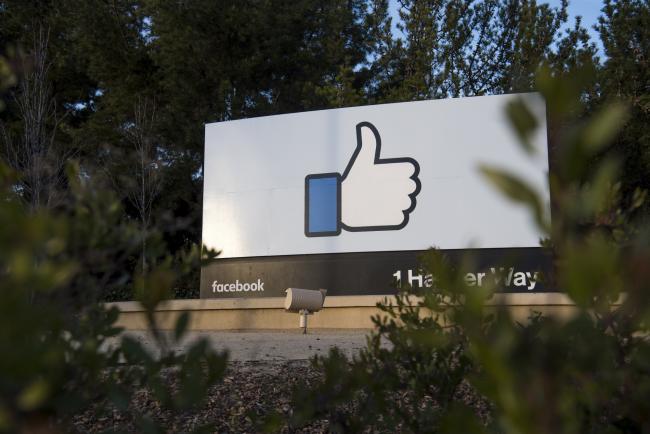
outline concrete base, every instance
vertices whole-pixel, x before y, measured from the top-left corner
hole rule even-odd
[[[183,311],[191,312],[190,330],[290,330],[299,328],[299,314],[284,312],[284,298],[174,300],[162,303],[156,311],[160,329],[172,330],[177,318]],[[371,317],[382,313],[375,304],[393,297],[373,296],[335,296],[326,298],[323,310],[314,314],[309,317],[309,329],[369,329],[373,327]],[[516,294],[497,294],[488,302],[488,307],[508,306],[516,319],[521,321],[526,320],[532,311],[568,318],[576,310],[570,299],[564,293],[518,293]],[[144,311],[140,304],[136,302],[107,303],[121,310],[117,325],[129,330],[143,330],[147,328]]]
[[[317,355],[323,356],[328,354],[329,350],[335,347],[349,358],[353,357],[366,347],[366,337],[369,331],[361,329],[348,330],[340,329],[333,330],[321,329],[315,329],[306,334],[296,330],[277,331],[272,330],[254,331],[190,331],[180,343],[172,343],[171,348],[176,354],[184,354],[197,339],[206,339],[213,350],[220,351],[228,351],[229,361],[274,361],[307,360]],[[140,342],[145,348],[153,354],[158,354],[158,349],[152,337],[147,331],[139,330],[131,330],[124,333]],[[118,343],[122,335],[109,339],[107,345],[111,346]],[[385,347],[390,346],[384,342]]]

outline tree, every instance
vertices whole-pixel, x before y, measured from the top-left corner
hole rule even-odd
[[[491,0],[469,1],[433,0],[402,0],[399,13],[403,23],[399,25],[406,38],[399,57],[399,66],[394,68],[394,75],[389,81],[394,84],[388,98],[398,100],[440,98],[492,94],[532,90],[534,86],[534,73],[542,63],[550,63],[554,67],[572,65],[581,62],[594,61],[595,50],[579,20],[562,36],[560,27],[567,22],[566,1],[558,8],[552,8],[547,4],[539,4],[534,0]]]
[[[26,72],[13,96],[13,102],[22,125],[19,137],[15,137],[5,123],[0,123],[0,129],[5,147],[5,154],[14,169],[23,174],[15,187],[33,212],[41,208],[49,208],[60,206],[65,187],[65,179],[64,166],[66,159],[74,154],[74,150],[64,149],[56,142],[56,136],[61,120],[57,118],[56,101],[53,97],[49,75],[51,64],[48,54],[49,44],[49,30],[39,26],[33,38],[33,47],[28,56],[23,58],[23,68]]]
[[[133,154],[127,158],[127,165],[119,164],[112,176],[119,179],[117,189],[124,192],[130,203],[136,210],[140,223],[142,249],[141,250],[141,271],[144,276],[148,271],[147,260],[146,242],[152,223],[155,202],[161,194],[163,162],[158,155],[159,151],[155,135],[156,111],[156,101],[144,99],[138,101],[134,108],[134,123],[125,126],[125,133],[133,147]],[[125,177],[122,173],[130,174]]]
[[[599,78],[601,89],[600,99],[604,104],[611,100],[622,100],[631,107],[631,117],[613,145],[611,151],[623,158],[624,166],[623,188],[626,195],[630,198],[636,187],[650,189],[650,134],[647,127],[650,122],[650,67],[649,63],[650,53],[650,4],[643,0],[623,0],[617,1],[605,0],[597,28],[600,34],[606,58],[602,67]],[[643,214],[647,217],[648,207]]]

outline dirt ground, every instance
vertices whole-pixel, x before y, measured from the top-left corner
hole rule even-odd
[[[292,410],[290,404],[292,389],[301,384],[309,385],[318,380],[321,374],[311,367],[309,359],[315,355],[324,355],[333,347],[337,347],[347,355],[352,356],[365,346],[368,330],[311,330],[306,336],[297,331],[190,332],[181,344],[174,347],[175,351],[182,352],[196,339],[206,337],[216,350],[228,350],[230,363],[226,375],[222,381],[211,389],[206,404],[197,410],[175,415],[162,409],[149,393],[143,390],[135,395],[128,413],[110,409],[101,413],[89,411],[74,418],[73,423],[77,433],[123,432],[134,433],[139,432],[134,422],[134,416],[143,415],[155,420],[170,433],[188,432],[208,423],[215,427],[209,432],[228,433],[253,433],[261,431],[258,425],[264,416],[274,412],[286,417]],[[299,430],[290,430],[285,426],[281,432],[319,433],[327,432],[327,420],[318,420]],[[152,338],[145,332],[130,331],[129,333],[150,349],[154,348]]]

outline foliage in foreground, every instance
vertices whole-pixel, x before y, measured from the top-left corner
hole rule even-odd
[[[69,193],[57,211],[45,208],[33,209],[21,199],[17,180],[25,174],[12,171],[0,159],[0,329],[0,432],[70,432],[72,416],[93,409],[98,417],[105,411],[134,412],[129,406],[133,393],[144,388],[165,408],[181,412],[201,403],[209,387],[220,379],[225,369],[226,355],[212,350],[205,339],[191,343],[185,354],[175,355],[169,350],[170,339],[176,344],[182,340],[189,323],[189,315],[179,316],[172,336],[163,335],[159,330],[154,312],[159,302],[168,297],[175,278],[170,265],[185,273],[197,258],[195,251],[180,258],[167,257],[161,237],[153,233],[146,234],[151,257],[156,260],[147,274],[131,277],[129,264],[138,258],[143,234],[135,224],[125,219],[120,204],[112,194],[82,174],[75,164],[68,164],[66,178]],[[147,322],[155,344],[153,351],[127,335],[117,338],[122,329],[116,326],[118,308],[108,309],[99,302],[105,290],[126,285],[133,287],[146,311]],[[162,431],[147,414],[131,414],[139,432],[151,433]],[[0,57],[0,90],[13,82],[11,67]],[[166,380],[169,370],[174,370],[178,386],[172,389]]]
[[[203,402],[209,388],[222,377],[226,364],[226,354],[214,351],[205,339],[193,341],[184,354],[176,355],[169,349],[184,338],[190,319],[186,313],[178,317],[173,334],[160,333],[154,312],[161,301],[170,297],[176,276],[198,266],[199,258],[197,249],[173,257],[169,256],[162,236],[154,231],[144,233],[136,223],[126,218],[119,201],[97,176],[91,177],[71,161],[61,175],[66,184],[66,193],[56,208],[30,206],[22,196],[20,180],[26,173],[13,171],[0,159],[0,341],[0,432],[72,432],[73,417],[83,412],[94,412],[96,418],[107,412],[118,411],[130,416],[139,432],[152,433],[163,431],[149,415],[136,413],[131,405],[133,394],[144,389],[165,409],[175,412],[187,411]],[[124,287],[132,288],[146,312],[146,320],[153,342],[152,348],[127,335],[118,336],[123,329],[116,326],[119,311],[114,307],[109,309],[100,303],[106,293]],[[15,83],[13,68],[0,56],[0,91]],[[146,243],[149,268],[133,267]],[[135,269],[144,271],[136,276],[130,272]],[[210,427],[196,427],[199,431]]]
[[[133,280],[124,271],[123,263],[131,256],[138,256],[138,227],[124,220],[119,206],[113,197],[81,181],[82,177],[71,165],[68,178],[73,197],[64,212],[29,212],[11,188],[15,174],[0,165],[0,352],[0,432],[68,432],[72,416],[92,408],[101,416],[102,412],[112,410],[128,413],[132,394],[145,387],[163,407],[176,411],[188,409],[201,403],[209,387],[222,377],[226,361],[225,354],[215,353],[205,340],[193,342],[186,353],[178,356],[169,351],[171,340],[176,343],[183,339],[190,318],[185,314],[178,319],[174,333],[170,337],[159,332],[154,314],[157,304],[168,296],[174,277],[170,270],[171,258],[160,257],[159,265],[145,276],[139,276],[132,282],[147,313],[148,324],[155,343],[153,351],[127,335],[117,338],[122,329],[115,325],[118,315],[117,308],[107,309],[90,296],[107,285]],[[139,432],[161,432],[147,414],[132,414]],[[173,369],[180,387],[171,390],[166,381],[166,371]]]
[[[193,342],[185,354],[176,355],[169,351],[169,340],[180,342],[190,321],[188,315],[180,316],[172,336],[159,333],[153,312],[172,286],[174,277],[170,270],[171,258],[164,259],[146,276],[137,277],[134,282],[141,302],[147,310],[147,319],[155,344],[154,352],[127,335],[117,338],[122,329],[115,325],[118,315],[117,308],[107,309],[89,296],[104,286],[131,280],[124,272],[123,261],[131,255],[138,255],[138,227],[124,221],[119,206],[113,197],[79,181],[81,178],[71,165],[69,180],[74,197],[64,213],[29,212],[11,189],[14,175],[4,165],[0,167],[0,318],[0,432],[68,432],[72,416],[91,408],[99,413],[115,409],[128,414],[132,394],[142,388],[148,389],[162,406],[173,411],[181,411],[199,404],[210,386],[220,379],[225,368],[226,354],[215,353],[205,340]],[[133,414],[139,432],[161,432],[147,414]],[[180,386],[173,390],[167,386],[165,373],[171,368],[175,371]]]
[[[545,96],[550,116],[574,127],[565,129],[560,139],[560,159],[550,179],[554,203],[552,227],[537,194],[519,179],[496,168],[481,168],[487,179],[512,200],[526,205],[549,238],[543,241],[555,254],[556,283],[576,305],[571,315],[563,318],[531,311],[529,319],[515,317],[512,311],[498,305],[490,288],[467,287],[463,271],[472,260],[469,256],[464,265],[451,265],[439,251],[431,251],[422,257],[422,268],[436,279],[435,289],[408,289],[400,292],[395,300],[378,305],[385,314],[373,318],[377,329],[371,336],[366,350],[350,361],[336,351],[314,361],[325,374],[323,382],[310,390],[298,391],[294,399],[296,410],[290,422],[296,427],[316,418],[327,418],[333,432],[402,432],[611,433],[637,433],[650,431],[650,344],[647,337],[650,315],[650,227],[631,229],[628,219],[645,200],[645,193],[638,189],[626,203],[620,199],[619,160],[599,158],[625,122],[626,109],[615,103],[580,123],[574,120],[579,111],[580,80],[576,77],[553,78],[543,70],[538,77],[538,87]],[[509,113],[523,143],[537,127],[523,102],[513,105]],[[269,429],[278,420],[269,419]],[[600,160],[596,166],[587,163]]]

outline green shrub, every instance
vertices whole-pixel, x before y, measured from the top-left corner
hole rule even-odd
[[[450,266],[442,252],[432,250],[421,258],[422,269],[436,277],[436,289],[404,289],[393,302],[387,300],[379,306],[384,314],[373,318],[376,327],[364,352],[350,361],[336,351],[314,362],[325,374],[322,384],[296,393],[290,425],[300,426],[315,418],[328,418],[332,432],[401,432],[614,433],[650,432],[650,345],[647,334],[650,317],[650,228],[631,223],[635,212],[645,202],[645,192],[638,190],[625,199],[620,194],[619,161],[614,157],[602,158],[609,144],[625,124],[626,108],[615,101],[585,119],[580,112],[580,77],[574,76],[553,77],[549,71],[539,72],[537,86],[546,99],[549,117],[564,126],[556,135],[559,158],[550,176],[553,205],[552,225],[537,194],[526,183],[494,167],[482,167],[485,177],[509,198],[527,207],[548,236],[542,243],[554,252],[556,284],[575,304],[574,316],[563,318],[532,312],[528,321],[519,324],[505,306],[488,308],[485,303],[493,296],[494,288],[467,287],[462,266]],[[524,145],[535,128],[524,102],[517,102],[507,111]]]
[[[131,414],[140,432],[160,432],[147,414],[133,414],[129,406],[133,392],[146,388],[162,406],[173,411],[183,411],[201,403],[209,387],[220,379],[225,369],[226,354],[213,351],[206,340],[194,341],[185,354],[175,355],[168,349],[183,338],[190,319],[188,315],[181,315],[172,336],[159,332],[153,312],[160,301],[169,297],[175,278],[170,266],[197,260],[196,252],[187,254],[182,259],[167,257],[160,237],[154,234],[148,244],[156,261],[146,276],[130,276],[127,265],[139,252],[139,229],[125,218],[115,197],[105,190],[96,187],[71,164],[69,170],[70,197],[64,209],[29,211],[13,189],[16,174],[0,163],[0,328],[0,432],[66,432],[72,416],[92,408],[99,413],[112,409]],[[150,352],[138,341],[126,335],[112,341],[122,330],[114,325],[119,315],[116,308],[107,309],[100,301],[107,290],[131,286],[146,309],[148,324],[158,350]],[[170,371],[174,373],[178,385],[172,388],[167,380]]]

